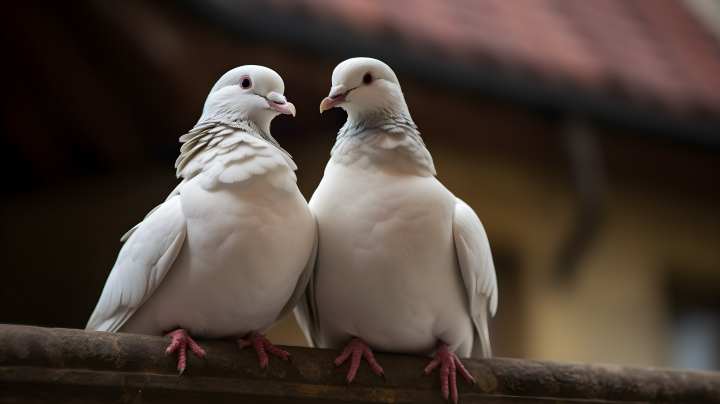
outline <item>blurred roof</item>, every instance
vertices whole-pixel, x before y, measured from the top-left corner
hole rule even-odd
[[[270,3],[283,10],[292,4],[301,3],[321,21],[347,24],[365,34],[393,30],[406,44],[436,47],[449,57],[465,62],[487,58],[508,69],[528,68],[547,81],[567,80],[597,91],[619,89],[631,98],[655,100],[673,109],[708,109],[715,113],[720,112],[720,48],[715,40],[684,6],[682,2],[674,0],[599,0],[589,1],[545,0],[419,1],[415,0],[393,1],[274,0]]]
[[[383,55],[387,58],[412,62],[424,58],[423,69],[437,67],[442,80],[453,80],[453,71],[440,69],[443,64],[460,66],[485,76],[486,81],[501,81],[507,78],[524,80],[540,90],[549,87],[571,93],[609,100],[621,100],[631,107],[665,113],[684,119],[718,121],[720,116],[720,42],[682,2],[674,0],[605,0],[583,1],[555,0],[459,0],[453,1],[431,0],[273,0],[262,3],[255,1],[211,0],[203,7],[216,9],[229,22],[249,28],[254,22],[240,16],[252,16],[257,28],[291,42],[311,42],[309,46],[357,56]],[[561,101],[571,110],[576,103],[573,99]],[[532,99],[529,88],[521,88],[522,96]],[[534,98],[547,98],[548,94],[541,91]],[[503,82],[494,86],[513,87]],[[493,83],[484,86],[492,90]]]

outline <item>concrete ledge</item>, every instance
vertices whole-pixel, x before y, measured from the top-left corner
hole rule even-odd
[[[272,356],[267,371],[261,372],[255,351],[246,348],[240,351],[235,343],[220,341],[198,341],[208,354],[209,364],[205,367],[202,360],[188,352],[188,367],[178,380],[175,357],[162,360],[169,340],[161,337],[46,328],[0,324],[0,402],[71,402],[75,403],[124,402],[164,403],[219,402],[301,403],[306,402],[361,403],[443,403],[437,371],[427,378],[420,377],[430,358],[379,353],[375,355],[387,375],[387,384],[373,374],[364,361],[350,389],[346,389],[345,378],[349,364],[334,369],[333,361],[341,351],[295,347],[282,347],[292,354],[294,363],[290,365]],[[478,382],[472,389],[462,378],[458,380],[460,403],[598,403],[621,402],[678,403],[720,403],[720,372],[702,372],[576,363],[493,358],[486,360],[463,360],[465,365]]]

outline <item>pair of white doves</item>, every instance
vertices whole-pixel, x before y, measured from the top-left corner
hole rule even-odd
[[[457,402],[455,370],[475,384],[457,357],[491,356],[486,318],[497,309],[497,282],[487,236],[475,212],[437,181],[433,161],[408,110],[396,75],[385,63],[371,58],[350,58],[333,71],[330,95],[321,102],[320,111],[339,106],[346,110],[349,118],[339,133],[322,180],[308,204],[296,186],[296,165],[270,134],[270,121],[279,114],[295,114],[295,107],[283,96],[284,84],[279,74],[262,66],[241,66],[224,74],[210,92],[198,124],[179,140],[184,143],[176,164],[178,177],[184,178],[163,203],[123,237],[124,244],[86,329],[173,337],[165,356],[177,350],[180,375],[186,367],[186,348],[208,359],[192,338],[216,339],[237,338],[240,348],[251,346],[257,351],[263,370],[269,364],[266,351],[287,361],[290,354],[273,346],[262,334],[293,311],[311,346],[345,349],[335,365],[353,356],[346,383],[351,383],[364,356],[377,375],[384,375],[371,350],[435,356],[424,373],[441,366],[442,395]]]

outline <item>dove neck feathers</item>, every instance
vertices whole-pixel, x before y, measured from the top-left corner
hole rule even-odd
[[[264,176],[272,187],[292,192],[296,189],[296,177],[294,173],[297,167],[288,153],[278,146],[276,142],[267,139],[251,121],[232,122],[234,124],[201,121],[188,133],[180,137],[180,141],[184,143],[181,148],[181,153],[176,162],[177,176],[189,179],[199,176],[201,188],[210,189],[221,183],[238,183],[259,176]]]
[[[418,129],[411,117],[401,93],[398,98],[396,93],[393,102],[381,103],[379,107],[362,113],[348,108],[348,119],[344,126],[339,131],[336,142],[331,152],[332,159],[343,165],[351,165],[357,162],[367,160],[377,164],[391,164],[400,171],[408,172],[425,177],[436,175],[432,158],[421,137]]]

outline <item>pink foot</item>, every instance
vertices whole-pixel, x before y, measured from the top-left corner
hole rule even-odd
[[[238,341],[239,348],[242,349],[248,346],[252,346],[256,351],[259,357],[261,369],[266,370],[269,361],[266,350],[272,354],[281,358],[285,361],[289,361],[292,366],[292,358],[289,353],[276,347],[267,339],[256,332],[253,332],[248,335],[246,340],[240,339]]]
[[[173,338],[173,341],[166,351],[164,358],[171,354],[176,350],[178,350],[178,367],[179,373],[178,378],[181,376],[185,369],[186,365],[186,351],[188,347],[198,356],[205,359],[205,363],[207,366],[207,356],[204,350],[200,348],[184,329],[178,329],[167,334],[163,337]]]
[[[366,359],[372,369],[378,376],[382,376],[386,383],[387,381],[386,377],[382,369],[375,360],[371,349],[360,338],[353,338],[343,351],[341,355],[335,360],[335,366],[339,366],[348,358],[352,355],[350,369],[347,376],[347,383],[348,389],[350,384],[356,375],[362,356]]]
[[[475,381],[459,360],[455,354],[449,351],[447,344],[438,340],[437,347],[437,351],[435,357],[425,369],[423,376],[427,375],[440,365],[441,392],[447,404],[449,395],[453,403],[457,403],[458,398],[456,382],[456,370],[460,372],[469,383],[474,387]]]

